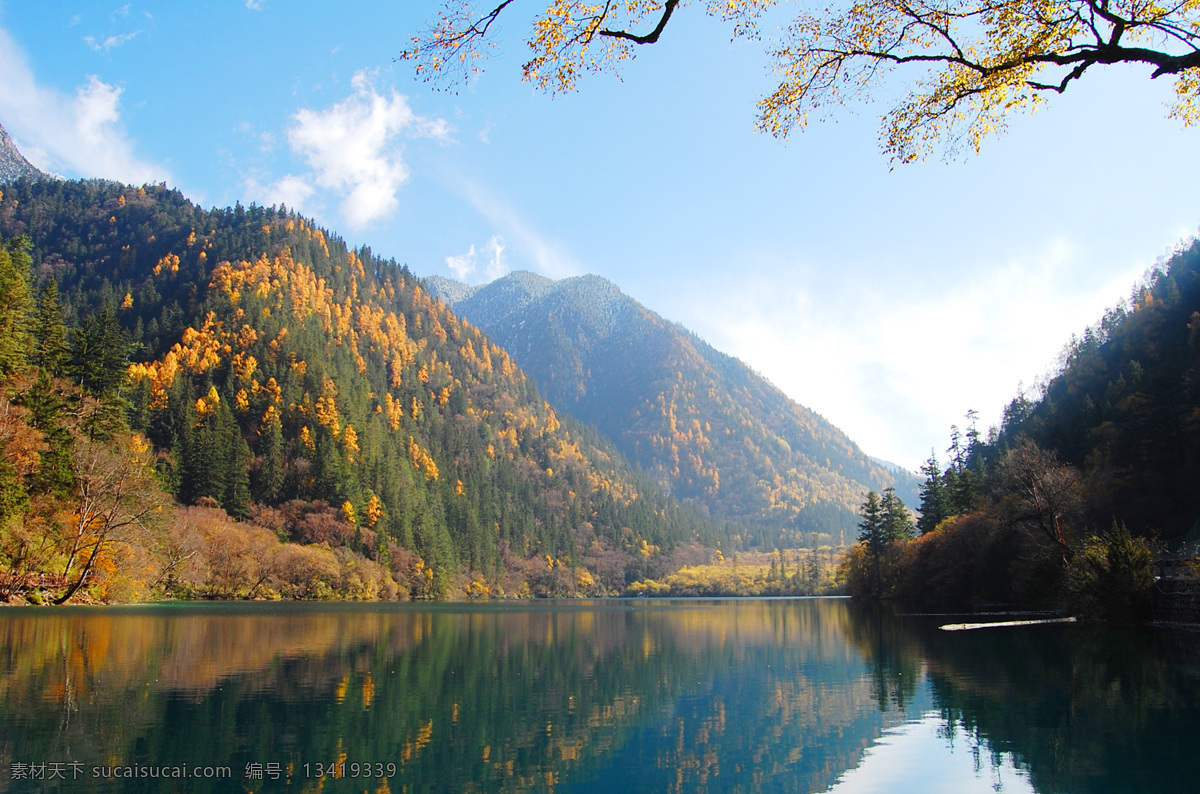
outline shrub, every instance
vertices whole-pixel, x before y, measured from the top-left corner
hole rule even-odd
[[[1124,523],[1114,521],[1111,529],[1100,535],[1089,538],[1075,556],[1068,572],[1068,591],[1072,607],[1081,615],[1096,617],[1115,622],[1130,622],[1145,618],[1151,610],[1154,582],[1151,551],[1146,539],[1133,537]]]

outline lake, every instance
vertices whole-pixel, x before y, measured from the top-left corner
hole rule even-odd
[[[971,792],[1193,791],[1200,773],[1200,633],[1061,625],[941,633],[936,626],[962,617],[905,615],[839,598],[694,601],[635,600],[416,605],[267,603],[175,604],[117,608],[0,609],[0,791],[446,791]]]

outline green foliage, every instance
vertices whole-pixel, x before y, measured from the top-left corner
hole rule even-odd
[[[936,456],[932,455],[921,468],[921,472],[926,478],[920,489],[919,515],[916,526],[921,535],[932,531],[950,515],[949,500],[942,470],[937,461]]]
[[[29,363],[46,370],[51,376],[60,377],[66,372],[64,368],[70,354],[67,329],[63,321],[60,297],[56,280],[52,278],[39,290],[33,324],[34,344]]]
[[[71,334],[71,348],[67,371],[70,377],[87,393],[96,397],[105,398],[114,396],[126,377],[125,371],[131,346],[116,316],[116,311],[111,302],[105,301],[99,311],[85,315]]]
[[[879,598],[890,595],[895,588],[900,552],[906,542],[913,537],[915,528],[908,510],[892,488],[887,488],[882,498],[872,490],[868,493],[859,510],[860,516],[858,542],[847,558],[846,565],[847,589],[853,595]]]
[[[1200,513],[1200,419],[1200,258],[1200,241],[1182,247],[1133,290],[1129,300],[1107,311],[1098,323],[1072,339],[1061,355],[1060,364],[1038,395],[1017,397],[1005,411],[1004,424],[987,454],[994,459],[1023,435],[1045,448],[1055,450],[1062,460],[1079,468],[1093,525],[1105,526],[1116,517],[1137,537],[1159,529],[1166,540],[1187,533]]]
[[[595,275],[553,281],[528,273],[514,273],[453,302],[454,309],[510,351],[555,407],[597,427],[624,455],[669,487],[674,496],[732,525],[743,547],[763,549],[817,545],[814,534],[833,532],[845,542],[854,529],[854,512],[865,488],[897,487],[908,499],[915,495],[915,479],[879,465],[821,416],[796,403],[740,361],[719,352],[683,328],[661,318]],[[455,293],[444,288],[432,284],[450,299]]]
[[[120,405],[131,427],[150,438],[157,475],[185,504],[213,501],[235,517],[294,502],[327,503],[355,517],[352,532],[327,534],[331,546],[402,561],[409,573],[397,574],[414,597],[454,593],[465,574],[496,585],[522,573],[527,560],[548,556],[594,567],[597,591],[618,591],[644,571],[643,543],[667,553],[681,543],[718,536],[720,525],[686,510],[635,470],[593,430],[554,413],[503,350],[428,296],[406,268],[346,245],[288,210],[253,206],[205,211],[162,187],[130,188],[106,182],[47,182],[15,184],[0,207],[0,233],[27,233],[35,242],[33,261],[45,281],[36,328],[38,364],[54,371],[56,317],[73,326],[69,374],[91,400],[93,437],[117,436],[108,409]]]
[[[0,242],[0,377],[10,377],[23,371],[27,363],[31,342],[29,318],[33,310],[33,305],[29,283],[30,258],[28,237],[13,237],[6,243]]]
[[[1113,622],[1128,622],[1148,618],[1152,607],[1154,582],[1151,551],[1146,539],[1134,537],[1124,524],[1115,521],[1109,530],[1086,540],[1073,559],[1068,578],[1068,586],[1072,607],[1082,614],[1100,617]]]

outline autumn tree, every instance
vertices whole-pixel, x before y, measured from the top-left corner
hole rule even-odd
[[[55,603],[65,603],[73,597],[116,546],[123,543],[146,543],[148,534],[153,532],[167,509],[166,498],[155,480],[148,460],[149,444],[139,436],[127,437],[125,444],[102,442],[81,436],[77,442],[74,455],[75,491],[59,523],[63,562],[61,573],[68,584]]]
[[[18,517],[28,509],[30,484],[41,467],[41,453],[46,449],[43,434],[29,423],[27,409],[14,403],[0,390],[0,531],[5,530],[5,524]]]
[[[899,66],[915,77],[912,89],[883,116],[881,146],[894,162],[911,162],[927,156],[940,142],[951,155],[964,143],[976,151],[985,137],[1003,129],[1012,113],[1030,111],[1096,67],[1118,64],[1142,64],[1154,79],[1166,75],[1174,80],[1177,100],[1170,113],[1190,125],[1200,119],[1200,4],[1109,0],[856,0],[845,5],[802,7],[768,49],[779,84],[758,102],[758,128],[780,138],[806,125],[811,114],[826,116],[834,108],[888,92],[887,74]],[[657,43],[675,13],[685,6],[677,0],[551,0],[533,21],[523,79],[552,94],[573,90],[583,73],[616,71],[621,61],[632,58],[635,47]],[[448,0],[436,20],[400,53],[399,59],[413,62],[420,77],[464,80],[480,70],[480,61],[494,53],[498,19],[514,0],[492,0],[478,10],[472,3]],[[735,37],[757,37],[760,17],[780,0],[707,0],[707,13],[730,23]]]
[[[1072,531],[1081,520],[1084,509],[1084,497],[1077,471],[1072,467],[1061,463],[1053,451],[1043,449],[1029,438],[1021,440],[1000,459],[994,476],[994,487],[999,513],[1007,524],[1022,527],[1049,542],[1056,551],[1064,567],[1068,564],[1072,551]]]

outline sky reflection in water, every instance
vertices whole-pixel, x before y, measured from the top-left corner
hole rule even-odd
[[[1199,773],[1194,748],[1200,739],[1200,634],[1057,626],[956,633],[939,632],[936,619],[899,616],[842,600],[634,601],[423,605],[216,604],[112,609],[3,610],[0,614],[0,788],[11,790],[183,791],[162,780],[88,780],[62,786],[14,776],[14,764],[77,762],[85,771],[101,765],[226,765],[231,781],[188,780],[187,791],[251,790],[412,791],[710,791],[820,792],[921,791],[1134,792],[1147,781],[1184,791]],[[395,774],[317,779],[317,772],[340,759],[348,765],[394,763]],[[251,765],[279,764],[279,780],[247,778]]]

